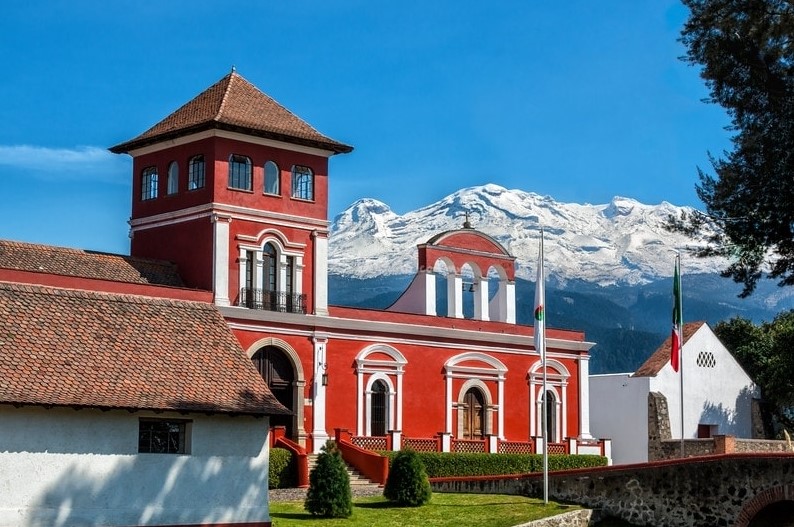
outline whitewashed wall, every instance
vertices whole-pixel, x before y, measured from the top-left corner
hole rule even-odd
[[[717,338],[708,326],[704,325],[688,339],[682,351],[682,358],[684,401],[684,438],[696,438],[698,424],[718,424],[717,434],[731,435],[744,438],[752,438],[751,406],[753,397],[758,397],[758,392],[751,379]],[[680,377],[668,363],[650,383],[650,389],[664,394],[667,398],[670,417],[671,432],[674,439],[681,439]],[[697,359],[701,351],[711,353],[716,361],[713,367],[698,366]]]
[[[590,429],[595,437],[612,439],[612,456],[613,464],[622,464],[644,462],[648,459],[647,408],[648,378],[631,378],[629,373],[594,375],[589,377],[590,411]]]
[[[148,413],[140,412],[29,408],[0,407],[0,526],[113,526],[250,522],[269,522],[267,420],[263,418]],[[139,417],[192,419],[190,455],[156,454],[137,454]]]

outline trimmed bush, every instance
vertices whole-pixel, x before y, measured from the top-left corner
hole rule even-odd
[[[274,448],[270,449],[268,487],[269,489],[294,487],[297,473],[297,469],[295,465],[295,460],[292,454],[289,450],[281,448]]]
[[[542,454],[499,454],[477,453],[416,453],[424,466],[429,478],[464,476],[477,476],[519,474],[541,472],[543,467]],[[589,455],[549,455],[549,471],[606,466],[607,462],[605,457]],[[385,451],[380,453],[390,459],[391,465],[394,461],[399,452]]]
[[[314,516],[330,518],[348,518],[352,513],[352,496],[349,478],[344,461],[334,441],[328,440],[317,458],[317,463],[310,473],[310,484],[304,504],[304,509]]]
[[[387,481],[384,490],[384,497],[402,506],[410,506],[415,507],[423,505],[431,499],[431,489],[426,471],[417,453],[411,450],[403,450],[398,453],[391,464]]]

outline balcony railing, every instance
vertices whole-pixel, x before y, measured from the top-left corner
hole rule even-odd
[[[303,314],[306,314],[306,295],[279,291],[268,291],[259,289],[245,288],[241,288],[238,302],[238,306],[261,310]]]

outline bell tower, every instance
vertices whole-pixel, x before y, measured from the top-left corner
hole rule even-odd
[[[326,137],[251,84],[234,70],[138,137],[109,148],[114,153],[127,153],[133,158],[132,189],[132,212],[130,221],[131,255],[175,262],[187,286],[212,291],[216,305],[231,305],[282,312],[327,314],[328,192],[328,159],[333,155],[352,152],[352,147]]]

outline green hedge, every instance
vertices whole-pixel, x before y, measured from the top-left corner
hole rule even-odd
[[[439,477],[476,476],[518,474],[537,472],[541,472],[543,468],[542,454],[499,454],[477,453],[417,453],[425,467],[428,477],[432,478]],[[549,471],[603,466],[607,466],[607,459],[601,456],[587,455],[549,455]],[[398,452],[384,451],[381,454],[389,458],[390,465]]]
[[[269,489],[280,488],[289,488],[295,486],[297,477],[297,469],[295,461],[291,452],[286,449],[276,447],[270,449],[269,466]]]

